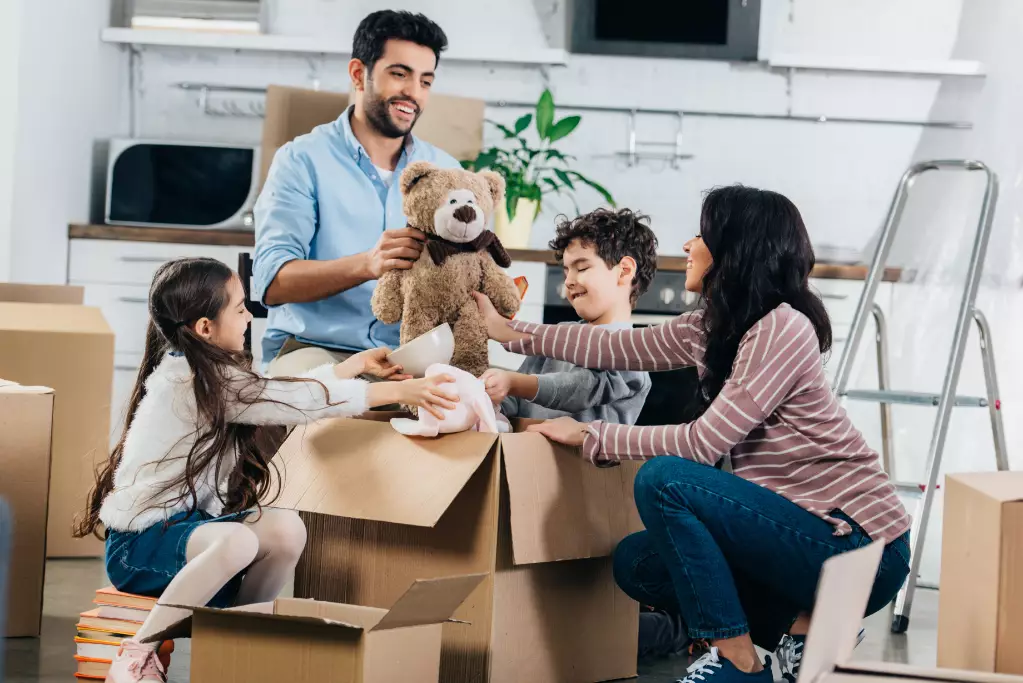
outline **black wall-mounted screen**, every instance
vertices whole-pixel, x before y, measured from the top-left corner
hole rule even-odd
[[[581,53],[744,61],[757,59],[759,28],[760,0],[574,0],[572,19],[572,52]]]

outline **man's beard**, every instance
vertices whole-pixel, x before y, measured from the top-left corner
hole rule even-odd
[[[403,138],[411,131],[421,114],[421,110],[413,101],[401,96],[385,99],[376,96],[370,87],[366,88],[366,104],[365,108],[367,119],[372,126],[381,134],[389,138]],[[396,103],[405,103],[414,108],[416,113],[414,118],[407,128],[403,130],[400,124],[394,121],[391,115],[390,106]]]

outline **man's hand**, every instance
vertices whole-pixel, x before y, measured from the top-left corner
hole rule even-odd
[[[562,417],[527,426],[526,432],[534,432],[542,434],[552,441],[570,446],[583,446],[586,434],[586,425],[568,417]]]
[[[384,231],[377,243],[367,254],[367,268],[371,279],[379,279],[384,273],[398,269],[410,269],[418,259],[425,245],[426,235],[418,229],[404,228]]]

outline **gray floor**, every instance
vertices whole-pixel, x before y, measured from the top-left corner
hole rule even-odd
[[[7,644],[7,683],[71,683],[75,669],[73,640],[78,613],[90,609],[94,590],[107,584],[102,564],[97,560],[64,560],[48,562],[42,638],[36,639],[8,639]],[[936,657],[937,593],[930,591],[920,591],[914,607],[910,634],[896,637],[889,632],[887,610],[868,620],[866,638],[856,652],[857,658],[903,662],[921,665],[934,665]],[[687,661],[677,660],[641,663],[639,681],[646,683],[668,683],[684,675]],[[188,654],[189,641],[177,642],[169,674],[171,683],[185,683],[188,679]]]

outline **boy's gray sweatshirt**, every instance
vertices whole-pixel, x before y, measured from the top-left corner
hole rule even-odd
[[[527,357],[517,372],[538,376],[538,392],[532,401],[509,396],[501,404],[502,413],[509,417],[544,419],[569,416],[581,422],[601,420],[611,423],[632,425],[637,420],[651,387],[649,373],[633,371],[591,370],[563,361],[537,356]],[[632,323],[609,323],[600,327],[611,330],[632,329]]]

